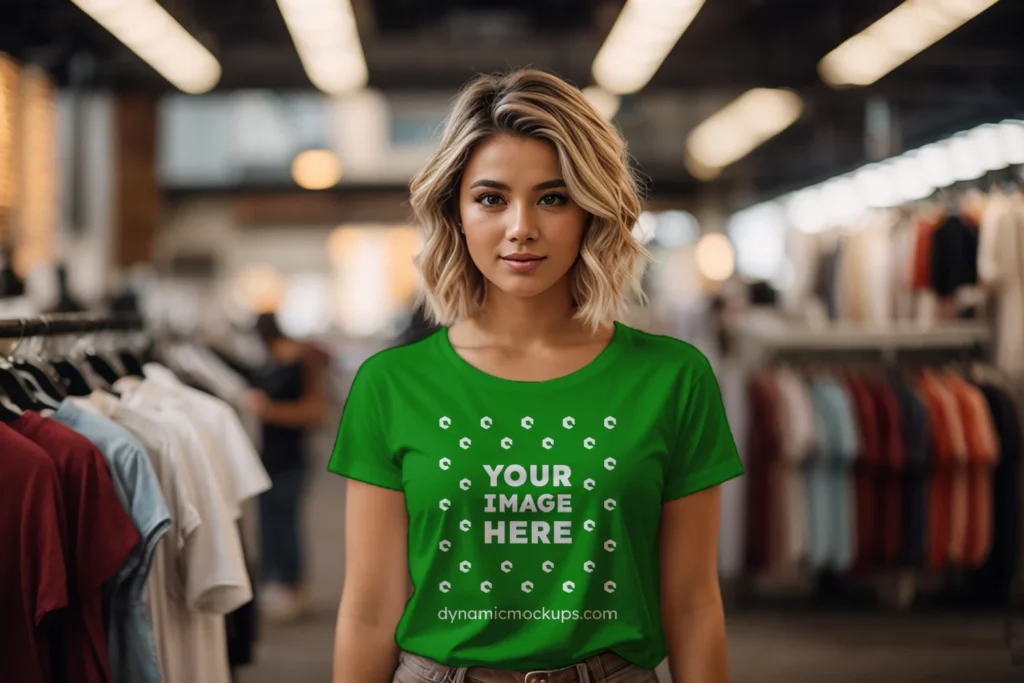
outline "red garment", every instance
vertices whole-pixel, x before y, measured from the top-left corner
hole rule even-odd
[[[928,550],[927,567],[938,570],[945,566],[950,542],[952,507],[953,473],[952,469],[954,460],[950,435],[945,427],[946,421],[941,399],[936,390],[931,379],[920,375],[917,379],[917,386],[928,411],[931,428],[931,455],[929,466],[931,473],[931,485],[929,495],[929,513]]]
[[[3,672],[0,678],[21,683],[48,683],[52,682],[50,642],[55,625],[52,613],[68,605],[64,552],[65,530],[61,514],[63,502],[56,468],[45,452],[5,424],[0,423],[0,635],[0,662]]]
[[[64,518],[67,531],[66,559],[68,594],[68,611],[63,622],[61,659],[65,662],[67,683],[108,683],[110,679],[109,653],[103,622],[103,584],[116,575],[139,540],[138,532],[117,498],[102,455],[91,442],[69,428],[32,412],[26,412],[11,424],[14,429],[43,449],[56,466],[62,493]]]
[[[755,574],[769,568],[773,558],[778,556],[779,549],[771,547],[775,535],[772,522],[777,518],[776,510],[783,502],[773,500],[772,477],[780,457],[781,448],[777,410],[780,405],[779,391],[769,371],[762,371],[752,377],[748,387],[748,397],[750,412],[749,446],[750,461],[745,474],[747,499],[746,512],[746,532],[745,563],[748,571]]]
[[[882,498],[880,532],[882,536],[879,549],[881,562],[887,567],[896,567],[901,557],[903,520],[903,481],[902,477],[906,458],[903,437],[903,420],[899,401],[890,387],[882,382],[869,382],[878,408],[879,426],[881,435],[882,461],[880,465],[881,493]]]
[[[928,291],[932,290],[931,271],[931,246],[934,233],[941,223],[942,216],[927,216],[919,219],[916,225],[917,231],[911,267],[911,287],[913,291]]]
[[[879,506],[880,502],[878,479],[878,467],[882,459],[877,410],[872,396],[862,379],[849,375],[846,379],[846,386],[854,407],[861,448],[854,466],[856,518],[856,552],[854,568],[859,571],[871,570],[876,567],[879,525]]]

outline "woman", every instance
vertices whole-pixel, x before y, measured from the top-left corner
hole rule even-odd
[[[545,72],[519,71],[503,77],[479,76],[458,97],[435,155],[411,184],[413,208],[427,238],[418,262],[431,315],[444,326],[423,341],[384,351],[364,362],[352,383],[329,469],[347,478],[346,574],[336,630],[334,683],[446,681],[656,682],[654,668],[667,656],[676,682],[722,683],[728,680],[724,619],[716,568],[720,483],[743,473],[714,376],[705,358],[692,345],[611,322],[638,284],[646,253],[631,234],[641,209],[623,141],[579,91]]]
[[[302,544],[301,505],[307,479],[306,432],[324,422],[327,406],[326,390],[321,365],[314,354],[302,344],[286,336],[280,329],[273,314],[264,314],[257,320],[256,329],[267,349],[268,361],[253,377],[254,389],[248,398],[248,408],[262,422],[262,460],[272,480],[272,488],[260,497],[261,572],[265,585],[260,594],[261,610],[272,621],[290,621],[302,615],[306,608],[302,570],[303,548]]]

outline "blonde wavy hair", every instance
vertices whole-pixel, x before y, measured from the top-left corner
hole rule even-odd
[[[570,273],[577,318],[593,328],[622,314],[631,293],[640,301],[645,300],[640,281],[650,255],[632,234],[641,212],[640,196],[623,139],[578,89],[550,74],[535,70],[519,70],[503,75],[480,75],[463,87],[445,124],[439,147],[410,184],[414,217],[425,233],[425,245],[415,260],[423,281],[422,296],[428,317],[438,324],[449,325],[459,318],[473,317],[482,308],[486,282],[472,260],[459,225],[459,189],[466,164],[478,143],[498,133],[544,139],[555,147],[563,176],[572,199],[589,214],[580,253]]]

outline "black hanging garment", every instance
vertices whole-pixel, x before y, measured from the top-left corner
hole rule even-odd
[[[1020,486],[1022,440],[1021,425],[1013,401],[999,388],[989,385],[980,385],[989,407],[1000,444],[999,460],[993,472],[993,534],[990,554],[985,564],[970,576],[972,588],[977,597],[993,604],[1005,604],[1009,598],[1018,560],[1022,505]]]
[[[921,568],[925,566],[928,555],[928,533],[930,522],[929,510],[931,442],[931,422],[927,407],[904,377],[891,378],[890,385],[900,404],[905,457],[902,478],[902,512],[901,516],[902,530],[901,536],[902,548],[901,565],[907,568]]]
[[[246,559],[246,569],[253,595],[253,599],[233,612],[226,615],[225,620],[229,663],[232,668],[251,664],[255,659],[254,655],[255,645],[258,640],[258,585],[248,559]],[[243,555],[248,558],[241,524],[238,525],[239,538],[242,539]]]

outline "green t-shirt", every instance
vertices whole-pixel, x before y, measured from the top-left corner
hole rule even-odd
[[[444,328],[418,343],[382,351],[363,363],[352,383],[329,468],[339,475],[404,492],[409,519],[408,555],[414,590],[396,630],[398,647],[452,666],[485,666],[513,670],[560,668],[609,649],[640,666],[654,668],[667,656],[661,619],[658,529],[663,504],[743,474],[743,470],[725,414],[718,384],[707,359],[694,347],[676,339],[644,333],[617,322],[613,340],[594,361],[572,374],[544,382],[515,382],[484,373],[457,355]]]

